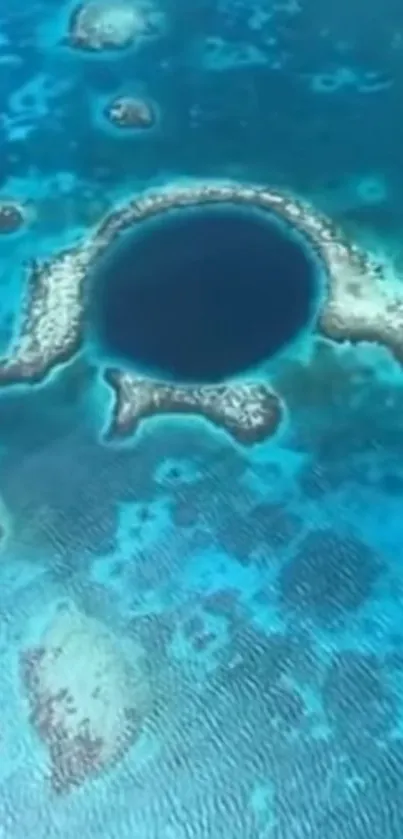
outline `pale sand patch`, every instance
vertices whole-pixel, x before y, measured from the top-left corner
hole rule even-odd
[[[55,791],[61,794],[112,767],[121,759],[140,735],[145,718],[151,707],[151,697],[143,651],[133,644],[129,661],[118,638],[101,622],[87,616],[72,606],[56,613],[36,646],[23,650],[21,654],[21,673],[30,713],[30,721],[49,753],[51,782]]]

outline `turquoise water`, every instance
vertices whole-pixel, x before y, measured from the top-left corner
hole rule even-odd
[[[200,418],[160,417],[146,420],[124,445],[108,445],[103,434],[112,408],[110,391],[101,379],[98,354],[89,339],[70,363],[53,371],[41,384],[1,388],[0,449],[2,519],[5,532],[0,567],[0,838],[126,839],[396,839],[403,834],[403,660],[402,602],[403,380],[401,367],[384,347],[330,343],[309,334],[267,365],[267,375],[287,406],[278,434],[260,444],[244,448]],[[28,259],[50,256],[80,238],[120,201],[147,188],[197,179],[228,178],[273,185],[308,200],[341,225],[346,235],[391,265],[398,281],[402,273],[402,131],[399,119],[403,80],[401,12],[394,0],[370,11],[358,0],[324,4],[315,2],[168,2],[146,9],[155,28],[126,50],[94,54],[71,48],[64,41],[73,5],[16,0],[0,13],[1,197],[27,202],[28,222],[17,235],[0,237],[1,347],[5,354],[21,321]],[[108,126],[103,113],[111,97],[128,93],[154,101],[160,119],[150,131],[121,132]]]

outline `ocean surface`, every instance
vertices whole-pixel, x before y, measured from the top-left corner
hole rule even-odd
[[[244,448],[203,419],[166,417],[144,421],[125,445],[108,445],[103,436],[112,396],[99,375],[99,354],[90,339],[71,363],[57,369],[40,384],[3,388],[0,393],[0,470],[1,522],[5,532],[0,560],[0,839],[345,839],[401,839],[403,829],[403,372],[385,347],[333,343],[308,336],[267,363],[267,375],[288,408],[279,432],[264,443]],[[27,202],[31,218],[18,234],[0,237],[0,344],[5,355],[22,314],[27,262],[73,244],[121,201],[152,187],[217,178],[268,184],[305,199],[336,222],[349,239],[374,252],[403,279],[403,15],[397,0],[369,6],[361,0],[193,0],[156,0],[145,7],[158,23],[155,33],[124,50],[94,54],[67,46],[65,38],[74,6],[63,0],[13,0],[0,8],[0,197]],[[129,132],[110,128],[103,113],[109,100],[122,93],[151,99],[158,115],[154,128]],[[127,661],[137,675],[128,681]]]

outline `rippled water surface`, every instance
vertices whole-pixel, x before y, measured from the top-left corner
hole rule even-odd
[[[0,570],[0,839],[277,839],[399,839],[403,834],[403,378],[398,349],[402,345],[403,213],[403,14],[396,0],[370,7],[361,0],[86,0],[85,7],[53,0],[14,0],[0,9],[0,345],[0,451],[2,548]],[[105,219],[137,197],[198,188],[202,184],[266,186],[336,224],[337,238],[374,263],[395,341],[373,342],[378,310],[370,280],[353,304],[376,313],[360,336],[369,341],[332,341],[312,324],[287,348],[248,373],[248,381],[269,384],[281,402],[281,415],[266,433],[245,440],[213,404],[207,417],[182,410],[180,393],[174,410],[150,408],[120,436],[107,430],[116,419],[117,399],[104,372],[116,359],[105,359],[88,330],[39,375],[20,362],[27,337],[34,336],[33,298],[43,279],[73,289],[74,275],[52,274],[55,258],[87,243]],[[121,126],[121,97],[129,97],[136,127]],[[67,317],[62,297],[50,332]],[[4,374],[14,357],[18,362],[12,377]]]

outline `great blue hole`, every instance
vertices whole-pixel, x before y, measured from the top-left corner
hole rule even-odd
[[[92,320],[96,339],[103,354],[139,372],[183,382],[217,382],[251,370],[274,355],[296,337],[312,319],[318,290],[319,263],[309,243],[286,223],[274,216],[225,206],[167,212],[156,220],[142,222],[116,245],[98,268],[92,300],[96,302]]]

